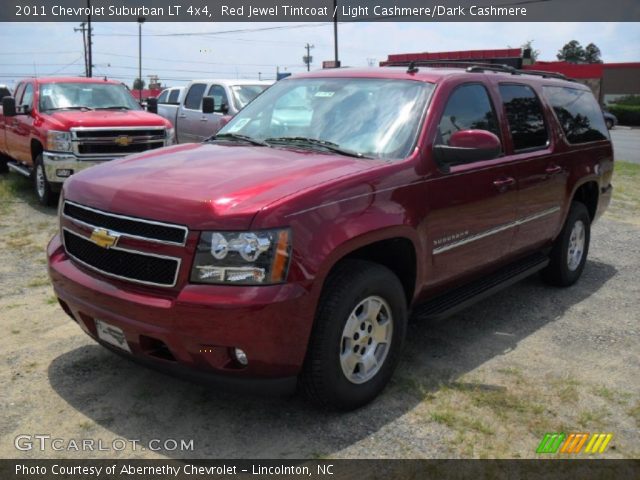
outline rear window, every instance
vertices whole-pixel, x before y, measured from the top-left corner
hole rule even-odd
[[[157,103],[161,104],[165,104],[167,102],[168,92],[170,91],[166,90],[161,93],[157,100]]]
[[[543,111],[539,99],[531,88],[525,85],[511,84],[501,84],[499,87],[500,93],[507,117],[513,143],[514,150],[518,151],[543,147],[547,145],[548,141],[548,135],[546,130]]]
[[[170,93],[168,99],[168,103],[171,104],[178,104],[179,102],[180,89],[172,89]]]
[[[609,139],[609,135],[607,130],[602,112],[591,91],[567,87],[546,86],[543,88],[545,96],[553,108],[558,120],[567,139],[571,143],[584,143]]]

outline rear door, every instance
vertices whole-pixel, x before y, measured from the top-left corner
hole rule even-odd
[[[501,103],[508,124],[507,157],[514,165],[518,187],[518,195],[516,216],[517,226],[513,246],[514,253],[528,251],[549,242],[555,234],[562,215],[561,208],[565,194],[568,171],[565,166],[553,152],[553,140],[548,126],[550,111],[546,111],[536,91],[529,85],[508,82],[498,84]]]
[[[178,112],[176,123],[177,138],[179,143],[189,143],[201,141],[202,136],[197,133],[203,130],[202,124],[207,120],[203,120],[204,116],[202,112],[202,99],[207,87],[207,83],[194,83],[189,86],[183,103]]]
[[[514,168],[510,159],[502,155],[494,159],[450,166],[440,165],[434,179],[427,184],[429,212],[427,224],[427,237],[432,254],[431,264],[426,267],[430,272],[427,286],[451,282],[490,268],[509,256],[514,230],[515,209],[517,194]],[[450,92],[439,121],[433,145],[447,144],[452,133],[459,130],[478,129],[490,131],[502,139],[495,107],[486,86],[478,82],[461,84]]]

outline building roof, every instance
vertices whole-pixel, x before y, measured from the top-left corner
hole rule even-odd
[[[410,53],[398,54],[393,54],[389,55],[386,61],[381,63],[381,65],[397,62],[450,60],[450,61],[489,60],[493,59],[520,58],[521,52],[521,48],[514,48],[510,49],[476,50],[437,52]]]
[[[624,68],[640,68],[640,62],[616,63],[607,63],[579,64],[562,61],[541,61],[531,65],[526,65],[522,67],[525,70],[536,70],[561,73],[568,77],[576,79],[591,79],[602,78],[605,70]]]

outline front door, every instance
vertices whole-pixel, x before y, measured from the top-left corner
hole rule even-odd
[[[503,154],[498,158],[451,166],[441,165],[434,179],[428,182],[427,190],[429,210],[427,222],[428,247],[431,251],[431,264],[427,266],[428,275],[427,286],[452,282],[491,267],[509,255],[514,232],[513,226],[517,193],[513,164]],[[495,109],[486,87],[480,83],[469,83],[458,86],[450,93],[437,129],[434,145],[447,144],[451,134],[458,130],[479,129],[489,131],[502,138]]]

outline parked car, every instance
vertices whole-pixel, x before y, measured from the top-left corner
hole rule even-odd
[[[603,113],[605,120],[606,125],[609,130],[613,128],[618,124],[618,120],[616,116],[608,111],[603,109]]]
[[[11,96],[11,92],[10,88],[6,85],[4,85],[0,84],[0,102],[4,97]]]
[[[162,91],[155,102],[157,105],[156,110],[159,115],[175,124],[176,121],[177,111],[184,98],[185,87],[171,87]]]
[[[178,145],[120,160],[76,174],[64,185],[59,232],[48,245],[49,270],[56,296],[65,312],[101,345],[150,365],[188,376],[206,377],[228,385],[248,384],[257,389],[301,389],[319,405],[351,410],[373,400],[388,382],[399,360],[410,310],[425,318],[442,318],[537,271],[549,284],[566,287],[579,280],[590,245],[590,227],[611,201],[613,160],[612,145],[599,107],[589,88],[574,82],[499,67],[421,68],[329,69],[283,79],[246,106],[207,143]]]
[[[0,113],[0,155],[5,155],[0,161],[0,171],[9,169],[33,179],[38,200],[44,205],[53,204],[64,181],[82,169],[133,153],[170,145],[173,141],[174,134],[170,123],[159,116],[144,111],[121,83],[101,79],[68,77],[64,78],[37,78],[21,80],[16,89],[15,97],[9,96],[3,98]]]
[[[238,80],[218,80],[195,80],[189,83],[183,91],[176,93],[176,88],[168,93],[166,102],[160,94],[157,104],[157,113],[172,122],[176,130],[177,143],[201,142],[216,133],[228,120],[274,82],[270,81]],[[206,109],[207,102],[202,99],[207,97],[212,97],[211,108]],[[173,102],[169,102],[169,96],[173,92]],[[150,111],[156,111],[156,107],[151,107]]]

